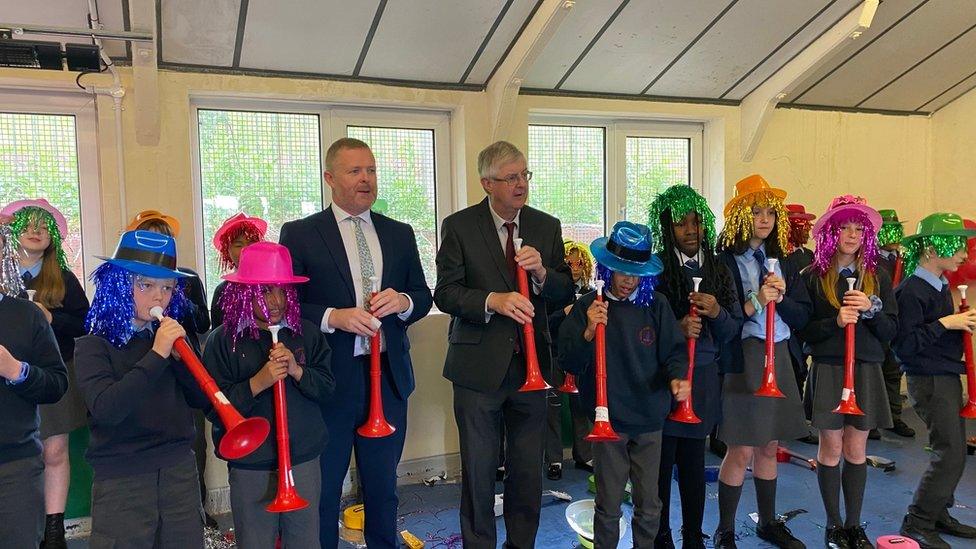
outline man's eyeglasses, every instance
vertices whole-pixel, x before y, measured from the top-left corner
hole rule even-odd
[[[532,178],[533,172],[527,170],[520,173],[512,174],[504,178],[500,178],[492,177],[490,179],[497,182],[502,182],[506,183],[511,186],[516,185],[521,179],[528,183]]]

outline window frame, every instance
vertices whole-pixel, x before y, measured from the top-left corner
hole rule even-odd
[[[79,206],[81,221],[82,269],[84,276],[80,282],[90,295],[94,289],[87,278],[102,261],[96,256],[104,256],[104,229],[102,223],[102,201],[97,132],[97,112],[94,98],[86,94],[55,90],[28,90],[0,87],[0,111],[7,113],[74,116],[75,122],[75,135],[78,166]]]
[[[608,233],[613,224],[626,218],[626,138],[633,137],[685,138],[690,140],[689,155],[690,185],[704,196],[708,187],[705,179],[704,168],[705,157],[704,140],[705,125],[697,121],[682,121],[647,119],[608,119],[604,117],[549,114],[530,114],[527,125],[590,127],[604,129],[604,234]]]
[[[440,228],[444,219],[460,207],[457,201],[464,199],[464,193],[458,191],[452,163],[452,112],[448,110],[426,109],[403,107],[389,107],[294,100],[229,97],[204,95],[190,97],[190,144],[194,226],[202,238],[204,226],[198,114],[200,110],[216,110],[287,114],[317,115],[319,120],[320,164],[319,183],[323,209],[332,202],[331,191],[324,178],[325,159],[328,148],[336,139],[346,136],[346,125],[434,130],[435,230],[437,249],[440,243]],[[197,265],[203,267],[206,261],[205,253],[210,242],[204,242],[194,250]],[[206,287],[206,272],[203,276]]]

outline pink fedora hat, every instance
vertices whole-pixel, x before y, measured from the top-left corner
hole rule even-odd
[[[20,210],[29,207],[38,207],[48,212],[52,215],[61,234],[62,239],[67,236],[67,223],[63,214],[46,200],[42,198],[36,199],[21,200],[9,203],[3,209],[0,214],[5,215],[13,215]]]
[[[257,230],[263,238],[267,230],[267,222],[261,218],[255,217],[250,217],[242,212],[232,216],[224,221],[213,237],[213,243],[216,249],[220,249],[220,241],[223,236],[232,229],[246,223],[252,224]]]
[[[307,277],[294,275],[291,256],[289,250],[280,244],[269,242],[259,242],[242,249],[239,268],[234,273],[230,273],[221,277],[229,282],[248,284],[286,284],[303,283],[309,281]]]
[[[812,234],[816,236],[830,220],[845,214],[848,215],[855,212],[859,212],[865,214],[872,225],[875,232],[879,230],[882,224],[882,218],[879,212],[867,205],[866,200],[860,196],[848,195],[844,195],[833,198],[827,210],[817,221],[812,230]]]

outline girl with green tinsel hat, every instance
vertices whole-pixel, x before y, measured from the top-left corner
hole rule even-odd
[[[45,535],[45,547],[64,547],[64,517],[70,478],[70,467],[68,451],[68,433],[86,424],[86,406],[75,379],[73,359],[75,338],[85,335],[84,324],[90,305],[81,283],[69,268],[63,246],[67,231],[66,217],[45,199],[19,200],[3,208],[3,214],[11,215],[10,230],[19,243],[19,268],[24,287],[33,291],[33,300],[53,329],[63,360],[68,370],[68,391],[57,403],[40,406],[40,435],[43,447],[46,520]]]
[[[700,422],[688,423],[669,418],[664,424],[657,494],[663,503],[671,500],[672,469],[676,466],[681,502],[682,525],[681,530],[682,547],[704,548],[702,528],[705,502],[705,439],[719,422],[721,414],[721,381],[718,362],[719,351],[734,338],[740,338],[742,319],[731,271],[715,255],[715,217],[704,198],[688,185],[675,185],[658,194],[648,208],[648,223],[656,245],[655,250],[664,266],[658,291],[665,295],[679,323],[685,339],[695,341],[695,368],[692,380],[692,407]],[[654,547],[674,547],[670,526],[669,504],[664,503]],[[703,279],[696,293],[693,277]]]

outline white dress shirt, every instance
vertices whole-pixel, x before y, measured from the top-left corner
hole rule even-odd
[[[508,237],[508,229],[503,225],[508,222],[496,213],[489,199],[489,210],[492,217],[503,254],[505,256]],[[520,238],[520,209],[512,221],[515,225],[513,232],[513,239]],[[490,292],[486,298],[485,305],[485,323],[488,323],[491,317],[495,312],[490,309],[488,305],[488,300],[494,292]],[[532,283],[533,293],[537,295],[541,293],[542,287],[533,274],[530,278]]]
[[[383,259],[380,245],[376,230],[371,218],[371,213],[369,209],[356,216],[351,215],[333,202],[331,205],[343,244],[349,265],[357,308],[365,308],[362,275],[362,267],[360,261],[353,217],[357,217],[362,220],[361,225],[372,260],[374,269],[374,276],[381,277],[383,270]],[[329,322],[334,307],[328,307],[324,313],[320,328],[323,333],[333,333],[336,329]],[[353,355],[358,356],[368,354],[365,345],[366,338],[357,336]],[[406,294],[400,293],[408,300],[408,308],[403,312],[398,314],[399,318],[404,321],[409,317],[413,310],[414,305],[411,298]],[[385,338],[381,340],[381,349],[385,350],[386,345]]]

